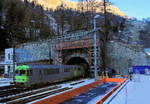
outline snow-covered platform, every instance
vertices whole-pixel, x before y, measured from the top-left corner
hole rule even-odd
[[[107,82],[102,84],[101,84],[95,87],[90,89],[91,90],[85,91],[85,92],[70,99],[60,104],[82,104],[80,103],[85,104],[94,104],[101,98],[110,91],[114,88],[116,87],[114,86],[116,86],[120,83]]]
[[[127,82],[123,84],[125,85],[123,85],[105,101],[104,104],[149,104],[150,102],[150,75],[133,75],[133,79],[134,80],[130,81]]]
[[[100,80],[99,80],[95,82],[91,81],[92,83],[87,84],[87,81],[84,86],[84,84],[80,85],[81,86],[74,89],[69,90],[56,95],[53,95],[53,96],[41,99],[37,100],[39,101],[32,102],[30,103],[37,104],[43,104],[41,103],[48,104],[64,104],[62,103],[69,104],[84,104],[88,103],[93,104],[98,104],[105,101],[105,99],[106,99],[116,90],[127,80],[123,78],[105,78]],[[107,91],[102,91],[105,89]],[[112,86],[113,88],[110,87]],[[108,86],[108,91],[107,89]],[[84,97],[85,99],[82,98]],[[108,83],[109,81],[109,85]],[[113,85],[114,84],[116,85]],[[70,102],[67,102],[68,101]],[[77,102],[78,101],[80,102]]]

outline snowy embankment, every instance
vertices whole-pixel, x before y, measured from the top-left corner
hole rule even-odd
[[[150,100],[149,98],[150,94],[150,76],[146,75],[133,75],[133,80],[128,82],[129,83],[124,83],[125,85],[126,86],[122,85],[122,90],[121,87],[117,90],[114,94],[105,101],[104,104],[149,104]]]
[[[0,78],[0,87],[5,86],[11,85],[10,84],[12,81],[12,79],[8,78]]]
[[[57,24],[55,18],[52,17],[51,14],[50,14],[46,12],[44,13],[47,18],[48,16],[48,18],[50,22],[49,26],[52,28],[55,33],[58,32],[57,28]]]

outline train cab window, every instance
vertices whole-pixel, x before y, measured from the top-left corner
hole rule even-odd
[[[20,70],[20,75],[22,75],[26,74],[26,71],[24,70]]]
[[[16,75],[19,75],[19,71],[17,69],[15,72]]]

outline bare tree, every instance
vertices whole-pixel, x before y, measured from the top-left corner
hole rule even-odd
[[[64,33],[65,24],[66,16],[66,12],[65,11],[67,7],[66,4],[62,3],[61,5],[57,6],[57,8],[56,8],[54,16],[61,30],[61,35],[65,34]]]
[[[79,0],[78,5],[78,9],[82,14],[83,15],[85,20],[86,20],[86,25],[87,29],[91,28],[90,25],[91,20],[93,20],[94,14],[95,14],[97,9],[99,6],[98,2],[95,0]]]
[[[104,32],[103,37],[99,37],[102,39],[100,39],[101,41],[100,45],[100,49],[101,63],[102,61],[101,65],[102,71],[104,72],[104,76],[106,74],[105,70],[106,72],[106,54],[107,52],[106,45],[109,39],[108,38],[109,33],[108,26],[107,13],[107,6],[106,2],[107,4],[106,0],[104,0],[103,2],[103,6],[104,10],[103,8],[104,12]]]

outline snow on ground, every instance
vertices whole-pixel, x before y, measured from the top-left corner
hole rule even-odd
[[[149,104],[150,100],[149,95],[150,97],[150,75],[143,75],[135,74],[137,75],[133,75],[133,80],[131,81],[128,80],[107,99],[104,103],[105,104]],[[71,83],[59,84],[63,87],[61,88],[66,87],[74,87],[71,90],[76,88],[82,86],[86,85],[95,81],[94,79],[82,79],[86,82],[80,83],[76,85],[71,86],[70,84],[72,83],[79,82],[79,81],[69,82]],[[3,86],[10,85],[10,83],[12,80],[13,79],[1,78],[0,79],[0,86]],[[55,95],[52,95],[44,98],[43,99],[50,97]],[[34,101],[35,102],[38,100]],[[83,80],[79,80],[81,81]],[[63,93],[62,91],[61,93]],[[40,98],[39,100],[41,100]],[[32,101],[31,103],[33,103]]]
[[[10,84],[13,80],[10,78],[0,78],[0,87],[5,86],[9,86]]]
[[[72,86],[70,87],[74,87],[71,89],[73,89],[86,85],[95,81],[95,79],[91,78],[93,79],[90,79],[86,78],[88,79],[83,79],[79,81],[74,81],[70,83],[65,84],[67,83],[63,84],[61,84],[62,87],[66,87],[70,86],[70,84],[82,81],[86,81],[82,83],[80,83]]]
[[[112,95],[112,96],[105,101],[104,104],[149,104],[150,102],[150,97],[149,99],[150,93],[150,76],[146,75],[140,75],[138,74],[133,76],[133,80],[128,82],[118,94],[116,92],[120,90],[120,88],[113,94]],[[115,94],[117,95],[113,98],[113,97]],[[112,97],[113,99],[111,100]]]

